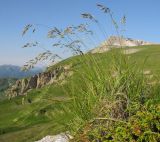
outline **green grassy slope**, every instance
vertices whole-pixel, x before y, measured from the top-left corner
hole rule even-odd
[[[83,85],[83,82],[81,82],[77,79],[80,74],[84,69],[86,65],[83,60],[89,60],[89,56],[84,59],[79,59],[82,57],[78,56],[63,61],[57,64],[56,66],[70,64],[72,64],[72,69],[75,73],[69,78],[68,78],[65,84],[50,85],[40,89],[30,91],[27,96],[23,96],[17,97],[11,100],[4,100],[0,102],[0,141],[7,142],[21,142],[26,141],[31,142],[35,140],[39,139],[46,135],[51,134],[55,134],[60,132],[65,131],[65,127],[63,124],[68,122],[70,118],[68,117],[62,117],[56,112],[60,112],[62,105],[69,105],[69,101],[70,94],[69,94],[72,84],[79,86]],[[133,54],[125,55],[129,57],[131,65],[137,62],[139,67],[146,69],[144,70],[149,70],[155,75],[159,76],[160,72],[160,45],[153,45],[151,46],[147,46],[133,47],[141,50]],[[100,54],[93,54],[94,58],[98,61],[99,64],[103,65],[105,71],[108,69],[110,64],[111,64],[112,52],[117,52],[120,50],[118,49]],[[52,70],[55,66],[50,68],[47,70]],[[26,103],[22,104],[23,97],[25,102]],[[57,125],[57,121],[63,125]],[[92,62],[90,62],[89,66],[92,66]],[[118,61],[118,56],[117,59]],[[145,65],[144,63],[145,60]]]
[[[160,57],[160,47],[159,45],[156,45],[152,46],[147,46],[135,47],[138,48],[143,49],[141,50],[140,51],[136,53],[131,56],[132,59],[130,60],[135,60],[142,68],[142,66],[146,69],[150,70],[154,73],[158,75],[160,72],[160,65],[159,61]]]

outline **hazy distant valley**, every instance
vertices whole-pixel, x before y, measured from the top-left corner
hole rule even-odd
[[[25,71],[27,72],[21,70],[21,67],[13,65],[0,65],[0,78],[18,78],[16,79],[21,78],[32,76],[40,72],[42,72],[43,69],[41,68],[36,68],[32,70],[28,71]]]

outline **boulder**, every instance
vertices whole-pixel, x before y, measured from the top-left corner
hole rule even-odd
[[[47,136],[43,138],[41,140],[35,141],[38,142],[69,142],[70,138],[71,140],[72,138],[73,137],[65,133],[62,133],[57,135],[51,136]]]

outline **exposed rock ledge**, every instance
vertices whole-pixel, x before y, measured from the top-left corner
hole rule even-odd
[[[21,80],[17,80],[15,84],[14,85],[9,87],[10,88],[6,91],[6,95],[10,97],[10,98],[13,97],[21,95],[26,95],[27,92],[32,89],[39,88],[43,87],[43,86],[55,83],[59,81],[63,81],[66,77],[71,75],[70,67],[69,65],[64,67],[60,66],[56,68],[52,71],[48,71],[46,72],[40,73],[31,77],[22,79]]]

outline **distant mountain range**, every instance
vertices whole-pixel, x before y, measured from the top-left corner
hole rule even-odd
[[[32,76],[43,71],[42,70],[41,68],[36,68],[26,72],[22,71],[21,72],[21,67],[13,65],[0,65],[0,78],[20,78]]]
[[[157,43],[150,42],[141,40],[136,40],[131,38],[127,38],[115,36],[110,36],[107,40],[102,43],[101,44],[100,46],[90,51],[92,53],[102,53],[109,50],[111,48],[109,47],[114,47],[118,48],[122,46],[123,47],[131,47],[135,46],[150,45],[156,45]]]

